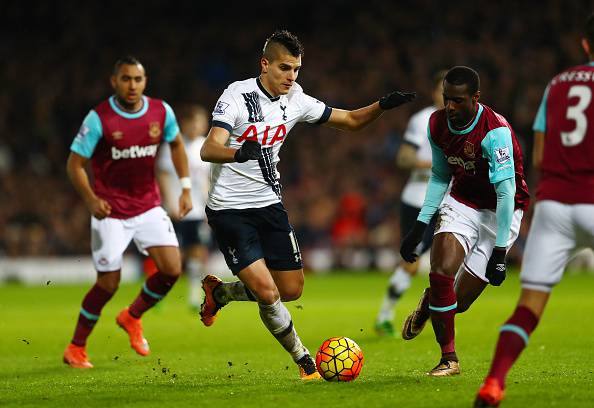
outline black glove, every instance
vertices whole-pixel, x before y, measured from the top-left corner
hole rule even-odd
[[[488,262],[485,275],[491,284],[495,286],[500,286],[506,277],[506,248],[502,247],[494,247],[491,255]]]
[[[234,158],[236,162],[241,163],[245,162],[249,160],[258,160],[262,157],[261,150],[261,145],[257,141],[253,140],[246,140],[241,146],[234,154]]]
[[[401,257],[407,262],[411,263],[415,262],[419,255],[414,252],[422,239],[427,226],[428,225],[424,223],[417,220],[411,231],[410,230],[407,234],[402,241],[400,251]]]
[[[380,98],[379,103],[381,109],[386,110],[394,108],[406,103],[410,102],[416,98],[416,92],[409,92],[395,91],[391,93]]]

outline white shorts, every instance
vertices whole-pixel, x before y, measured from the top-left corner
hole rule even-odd
[[[577,204],[571,205],[549,200],[536,202],[535,210],[525,248],[521,273],[522,288],[548,292],[561,280],[565,268],[572,255],[581,247],[594,247],[594,204]]]
[[[489,210],[477,210],[460,203],[448,194],[444,199],[439,209],[439,216],[434,235],[445,232],[453,233],[464,249],[466,255],[463,264],[464,270],[476,277],[488,283],[488,279],[485,277],[486,267],[496,240],[497,223],[495,211]],[[518,209],[514,212],[507,245],[508,251],[518,236],[524,210]]]
[[[173,246],[178,247],[178,241],[171,221],[164,210],[160,207],[155,207],[139,215],[127,219],[105,218],[99,221],[96,217],[91,217],[91,243],[93,263],[97,271],[102,272],[115,271],[121,269],[123,254],[132,239],[141,253],[148,255],[146,248],[158,246]]]

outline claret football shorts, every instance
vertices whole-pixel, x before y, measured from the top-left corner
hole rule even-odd
[[[123,254],[132,239],[141,253],[148,255],[146,249],[158,246],[173,246],[178,247],[178,241],[171,221],[162,207],[155,207],[143,213],[127,219],[105,218],[101,220],[91,217],[91,242],[93,263],[97,271],[104,272],[113,271],[121,269]]]
[[[474,276],[486,282],[489,282],[485,275],[486,267],[496,241],[497,222],[495,212],[491,210],[477,210],[459,202],[447,194],[439,209],[439,215],[434,235],[445,232],[453,233],[464,249],[466,255],[463,264],[464,270]],[[515,209],[506,248],[509,250],[517,238],[519,233],[523,213],[522,209]]]

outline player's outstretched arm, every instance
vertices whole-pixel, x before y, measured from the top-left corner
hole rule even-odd
[[[73,185],[85,203],[92,215],[98,219],[102,219],[110,215],[111,211],[111,207],[108,202],[96,196],[91,187],[87,173],[85,169],[88,159],[76,153],[71,152],[68,159],[67,166],[67,173]]]
[[[188,160],[183,140],[180,134],[177,134],[174,140],[170,144],[171,158],[177,174],[182,185],[182,192],[179,198],[179,210],[175,217],[183,218],[193,207],[191,197],[191,181],[189,175],[189,167]]]
[[[355,131],[362,129],[379,117],[386,110],[392,109],[411,101],[416,97],[416,93],[403,92],[399,91],[395,91],[383,97],[378,101],[372,104],[362,108],[354,110],[345,110],[333,108],[330,117],[325,125],[342,130]]]
[[[256,140],[248,140],[244,141],[240,149],[228,148],[226,144],[229,138],[230,134],[226,129],[215,126],[211,129],[201,149],[200,155],[203,161],[215,163],[228,163],[235,162],[242,163],[251,160],[258,160],[261,156],[261,146]]]

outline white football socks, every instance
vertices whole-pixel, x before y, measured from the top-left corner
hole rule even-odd
[[[194,259],[187,259],[186,266],[188,275],[189,291],[188,299],[191,307],[199,307],[202,300],[201,297],[202,292],[201,287],[201,281],[205,270],[205,266],[203,262],[198,261]]]
[[[255,301],[255,297],[253,295],[241,281],[236,281],[232,282],[226,282],[217,287],[213,294],[217,302],[222,304],[226,304],[232,301]]]
[[[299,360],[309,352],[302,343],[293,325],[290,313],[279,298],[275,303],[268,305],[259,303],[260,316],[263,322],[268,329],[285,349],[289,352],[295,362]]]
[[[378,322],[389,321],[391,322],[394,318],[394,308],[397,301],[401,296],[411,285],[411,276],[405,271],[403,267],[398,266],[389,281],[389,287],[384,297],[377,319]]]

